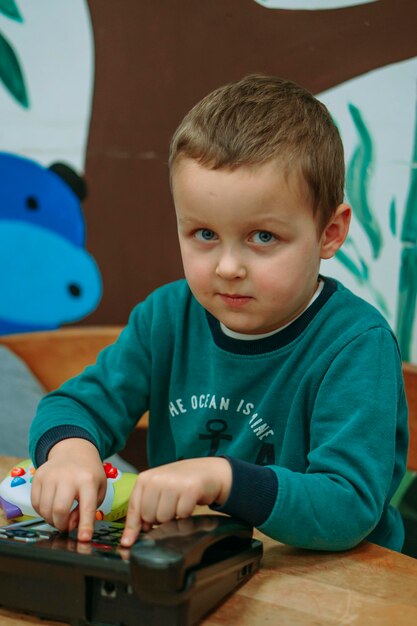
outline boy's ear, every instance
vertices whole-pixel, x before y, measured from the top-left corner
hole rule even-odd
[[[348,233],[351,217],[351,207],[344,203],[339,205],[324,230],[321,237],[321,259],[329,259],[334,256],[345,240]]]

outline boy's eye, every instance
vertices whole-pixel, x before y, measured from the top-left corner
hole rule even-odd
[[[268,244],[276,240],[276,238],[271,232],[267,231],[258,231],[253,234],[252,240],[253,238],[254,243],[259,244]]]
[[[215,234],[214,231],[213,231],[209,229],[200,229],[195,232],[195,237],[200,240],[205,241],[211,241],[217,238]]]

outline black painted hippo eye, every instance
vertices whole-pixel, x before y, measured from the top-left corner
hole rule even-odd
[[[82,292],[82,290],[80,286],[75,283],[72,283],[68,285],[68,290],[71,295],[75,297],[80,297]]]
[[[35,210],[39,209],[39,204],[38,199],[34,196],[28,196],[26,200],[26,208],[30,210]]]

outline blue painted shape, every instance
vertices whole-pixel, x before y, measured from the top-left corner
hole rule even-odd
[[[26,480],[21,477],[13,477],[11,481],[11,487],[17,487],[25,484],[26,482]]]
[[[81,246],[85,245],[85,224],[79,198],[71,188],[59,175],[31,160],[20,156],[0,151],[0,219],[22,221],[51,230],[67,239],[75,245]]]
[[[56,233],[27,222],[0,219],[0,333],[13,332],[9,329],[13,324],[27,330],[34,328],[55,328],[63,324],[79,320],[95,309],[100,299],[102,290],[100,273],[94,260],[84,248],[73,245],[68,239]]]
[[[2,319],[0,315],[0,335],[14,334],[19,333],[41,331],[55,329],[59,326],[44,325],[40,324],[35,324],[31,322],[22,324],[11,320]],[[1,305],[0,310],[1,312]]]
[[[62,324],[77,321],[92,312],[100,301],[102,286],[100,274],[95,262],[85,249],[85,224],[80,201],[84,196],[85,189],[83,180],[68,166],[59,164],[46,168],[31,160],[18,155],[0,152],[0,334],[17,333],[58,328]]]

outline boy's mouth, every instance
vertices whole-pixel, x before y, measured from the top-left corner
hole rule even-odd
[[[252,297],[239,294],[218,293],[220,297],[225,304],[232,307],[238,307],[242,306],[246,304],[253,299]]]

